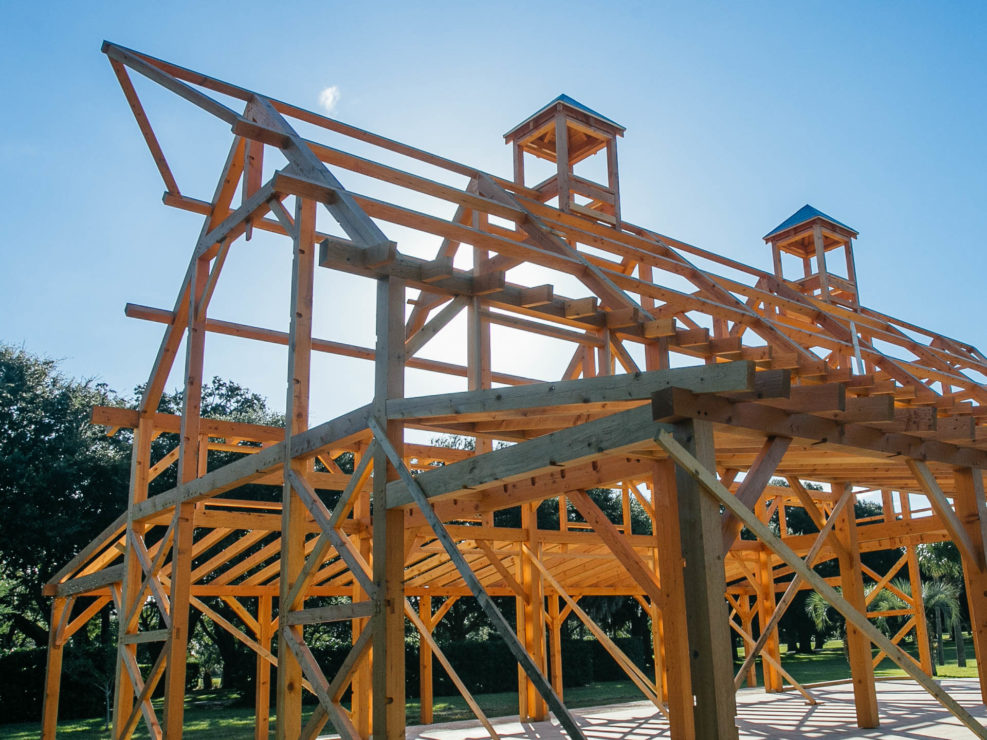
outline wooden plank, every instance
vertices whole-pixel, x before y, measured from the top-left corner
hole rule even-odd
[[[704,491],[743,520],[745,525],[784,562],[804,579],[830,604],[890,658],[979,738],[987,738],[987,731],[984,727],[933,680],[920,670],[911,658],[885,636],[820,576],[806,566],[804,562],[761,521],[737,502],[735,497],[721,485],[714,475],[667,432],[660,431],[656,441],[675,461],[677,465],[698,481]]]
[[[432,509],[424,492],[418,485],[417,481],[406,468],[398,453],[388,440],[379,424],[371,417],[369,424],[375,438],[382,447],[421,510],[437,538],[454,564],[495,629],[551,709],[560,723],[573,739],[586,740],[575,719],[554,692],[551,686],[525,651],[514,632],[472,571],[441,522]]]

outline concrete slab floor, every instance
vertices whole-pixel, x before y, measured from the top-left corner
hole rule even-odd
[[[880,738],[890,740],[921,740],[926,738],[965,739],[974,737],[973,733],[962,725],[917,684],[907,681],[879,681],[878,688],[881,727],[869,730],[856,729],[851,687],[847,684],[817,688],[812,691],[819,703],[813,706],[807,705],[799,693],[767,694],[759,689],[745,689],[738,692],[738,726],[742,740],[761,738],[822,738],[826,740],[852,738]],[[648,701],[629,704],[573,710],[587,737],[596,740],[643,740],[669,737],[668,724]],[[516,716],[493,720],[496,731],[505,740],[556,740],[566,737],[555,722],[521,724]],[[408,727],[406,738],[425,740],[478,740],[489,736],[478,722],[460,722],[439,725]],[[943,679],[942,687],[987,726],[987,710],[980,701],[979,685],[976,679]]]

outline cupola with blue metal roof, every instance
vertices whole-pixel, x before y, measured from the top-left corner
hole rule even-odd
[[[622,126],[563,93],[503,135],[506,143],[513,145],[515,182],[525,187],[525,154],[556,163],[557,172],[541,182],[527,187],[537,191],[543,203],[558,199],[559,210],[575,213],[617,226],[620,221],[619,193],[616,140],[626,130]],[[606,158],[607,184],[597,183],[573,173],[574,165],[604,150]]]
[[[855,309],[859,307],[859,297],[852,246],[852,241],[859,235],[856,230],[837,220],[810,205],[806,204],[763,237],[772,248],[775,275],[792,283],[805,294]],[[785,278],[783,267],[783,254],[792,255],[800,261],[802,276]],[[827,255],[840,249],[844,251],[846,275],[833,271],[840,269],[831,262],[827,265]]]

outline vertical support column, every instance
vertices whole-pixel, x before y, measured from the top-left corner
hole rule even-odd
[[[300,593],[291,604],[287,600],[304,566],[304,548],[306,513],[304,504],[288,483],[287,473],[292,470],[304,478],[313,465],[307,460],[295,460],[292,455],[291,438],[308,429],[315,252],[316,202],[297,197],[295,211],[295,227],[291,287],[291,314],[288,361],[288,380],[286,406],[285,480],[282,502],[282,528],[279,615],[304,607],[304,593]],[[303,628],[299,625],[290,625],[284,617],[279,620],[277,706],[277,740],[295,740],[301,733],[302,669],[284,636],[291,630],[297,639],[303,640]]]
[[[564,212],[570,212],[571,191],[568,137],[566,121],[560,105],[556,115],[555,122],[557,169],[558,193],[559,209]]]
[[[913,616],[915,620],[915,638],[918,644],[919,660],[922,670],[929,676],[933,676],[933,668],[927,621],[923,600],[921,574],[917,554],[917,548],[913,545],[907,545],[906,550],[908,559],[907,564],[913,604]],[[911,519],[911,507],[908,491],[900,491],[898,495],[901,512],[904,519]]]
[[[420,721],[423,726],[433,723],[433,705],[434,701],[433,688],[433,656],[430,643],[426,639],[421,639],[419,645],[419,667]],[[432,597],[422,595],[419,599],[419,616],[422,622],[431,633],[434,628],[432,613]]]
[[[694,740],[698,737],[693,708],[694,704],[691,673],[687,608],[683,562],[683,546],[680,527],[679,499],[676,486],[675,464],[667,460],[656,463],[652,471],[652,485],[655,520],[654,534],[662,596],[660,625],[653,624],[653,629],[659,630],[664,650],[664,683],[667,688],[671,740]]]
[[[559,605],[560,598],[556,593],[548,596],[550,640],[551,668],[551,677],[553,689],[560,699],[564,700],[563,692],[564,688],[563,683],[561,641],[561,633],[562,623]]]
[[[527,595],[527,600],[518,598],[516,607],[518,636],[532,660],[542,673],[546,673],[544,601],[544,588],[541,573],[532,563],[530,559],[522,555],[519,559],[520,565],[519,580]],[[519,711],[522,721],[542,721],[547,718],[547,704],[519,664],[518,668],[519,688]],[[527,544],[536,557],[541,558],[541,543],[537,536],[537,502],[521,503],[522,527],[528,534]]]
[[[371,662],[365,660],[353,671],[351,685],[351,715],[354,726],[361,737],[369,737],[372,730],[372,706],[373,702]],[[371,517],[370,496],[360,491],[355,496],[353,511],[354,520],[369,524]],[[360,553],[366,562],[372,563],[372,543],[370,533],[362,527],[357,539]],[[354,644],[367,626],[368,619],[354,619],[351,624],[351,638]],[[352,600],[357,602],[367,599],[368,595],[358,581],[354,579]]]
[[[976,468],[956,468],[953,472],[956,493],[955,502],[956,513],[973,543],[979,562],[970,562],[968,557],[963,557],[963,569],[966,586],[972,634],[977,662],[982,701],[987,705],[987,573],[983,568],[985,541],[984,534],[987,524],[985,496],[982,471]]]
[[[654,667],[654,681],[657,695],[668,705],[669,698],[666,663],[661,612],[658,604],[652,603],[649,612],[651,625],[652,647]]]
[[[165,737],[182,737],[188,643],[189,608],[195,504],[184,503],[177,506],[172,555],[170,604],[171,608],[171,636],[166,646],[167,654],[163,726]],[[205,325],[205,306],[199,303],[204,294],[209,275],[209,259],[201,256],[196,262],[189,292],[188,327],[183,409],[180,437],[180,449],[178,465],[180,484],[197,479],[204,470],[204,459],[201,431],[201,393],[206,332]]]
[[[524,187],[524,152],[519,143],[515,141],[513,145],[514,182]]]
[[[769,623],[776,609],[776,591],[770,552],[764,544],[759,542],[757,575],[758,579],[757,610],[760,629]],[[775,665],[768,660],[762,659],[761,664],[765,691],[771,693],[783,691],[782,678]],[[764,653],[776,661],[780,661],[780,641],[777,628],[773,628],[763,648]],[[767,511],[761,503],[757,507],[757,515],[764,522],[767,517]]]
[[[848,238],[845,244],[847,274],[848,280],[852,283],[854,292],[853,301],[854,307],[859,306],[859,288],[857,282],[855,267],[855,262],[852,245],[852,239]]]
[[[722,545],[722,527],[719,505],[701,489],[693,476],[676,465],[676,488],[679,505],[679,518],[685,581],[691,585],[685,592],[692,688],[695,699],[694,715],[697,736],[706,740],[737,740],[735,691],[733,681],[731,640],[729,633]],[[715,474],[715,454],[711,423],[702,421],[687,421],[677,424],[675,439],[709,470]]]
[[[645,356],[646,370],[668,369],[669,365],[669,344],[668,337],[661,337],[648,340],[645,345]],[[642,263],[638,264],[638,275],[640,279],[648,283],[653,283],[653,266]],[[641,295],[641,305],[647,311],[652,311],[655,307],[655,299],[647,295]]]
[[[608,174],[608,185],[613,194],[614,199],[613,214],[616,220],[616,227],[620,228],[621,217],[619,187],[619,179],[617,153],[617,144],[615,136],[607,139],[606,151]]]
[[[783,272],[783,268],[780,248],[775,242],[771,242],[774,273],[779,279],[784,279]]]
[[[474,296],[470,301],[467,311],[467,382],[469,391],[490,388],[492,384],[491,361],[491,343],[490,322],[482,317],[483,301],[480,296]],[[476,277],[481,274],[480,266],[489,258],[488,250],[473,247],[473,273]],[[476,436],[474,444],[474,454],[478,455],[493,451],[492,440]],[[482,526],[494,526],[494,512],[487,512],[482,515]],[[480,214],[474,210],[472,215],[473,229],[481,229]],[[516,148],[522,158],[521,166],[523,172],[523,150]]]
[[[830,301],[830,292],[829,279],[826,263],[824,243],[821,226],[817,223],[813,228],[813,232],[819,282],[822,300],[826,301]]]
[[[751,607],[748,594],[741,594],[739,597],[744,605],[744,611],[741,616],[743,628],[748,635],[754,635],[752,624],[754,611]],[[747,685],[752,688],[757,685],[756,663],[752,662],[748,670],[746,678]],[[754,643],[750,642],[745,636],[744,641],[746,655],[750,654],[754,647]],[[776,649],[778,648],[777,639],[774,639]],[[761,665],[766,665],[763,661]]]
[[[124,740],[123,726],[131,715],[134,704],[134,687],[126,667],[127,663],[136,664],[136,644],[125,637],[137,631],[139,612],[136,606],[141,584],[142,569],[129,538],[143,536],[145,529],[144,524],[133,521],[132,514],[134,505],[147,499],[150,462],[154,407],[144,399],[134,434],[132,452],[127,527],[127,540],[124,559],[124,574],[121,585],[120,618],[115,675],[115,697],[113,709],[113,738]],[[121,616],[133,614],[129,620]]]
[[[270,673],[271,663],[263,656],[257,654],[256,663],[255,708],[255,740],[269,740],[270,710]],[[272,631],[272,603],[273,599],[271,595],[262,595],[258,597],[257,620],[258,629],[257,638],[260,645],[269,650],[271,649]]]
[[[847,626],[847,645],[855,702],[858,728],[873,728],[879,726],[878,710],[870,641],[848,621]],[[842,595],[859,613],[866,614],[867,610],[862,574],[859,564],[860,557],[853,503],[851,502],[840,513],[834,526],[834,533],[843,546],[838,555]],[[849,484],[844,483],[840,492],[845,494]]]
[[[397,471],[390,464],[383,450],[379,449],[374,460],[373,491],[373,569],[378,601],[372,621],[373,633],[373,737],[388,740],[405,740],[405,665],[404,642],[404,511],[400,509],[387,510],[386,482],[398,479]],[[398,453],[403,454],[403,425],[398,421],[386,421],[386,399],[403,397],[405,356],[404,341],[405,287],[403,281],[386,277],[378,280],[376,316],[377,326],[374,415]]]
[[[66,597],[55,597],[52,604],[51,611],[43,709],[42,734],[43,740],[52,740],[56,737],[63,651],[64,642],[61,638],[63,630],[63,623],[66,617]]]

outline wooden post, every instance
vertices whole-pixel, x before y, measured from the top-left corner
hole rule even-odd
[[[542,673],[546,675],[544,600],[544,587],[541,575],[528,558],[520,556],[519,580],[527,595],[527,600],[518,598],[516,605],[518,635],[532,660]],[[547,705],[525,672],[518,666],[519,686],[519,711],[522,721],[542,721],[547,718]],[[541,544],[537,536],[537,502],[528,502],[521,505],[522,527],[528,533],[528,546],[536,557],[541,557]]]
[[[982,565],[984,557],[984,529],[987,525],[987,517],[983,514],[986,507],[982,471],[976,468],[956,468],[953,473],[956,494],[955,501],[956,513],[973,545],[978,562],[972,562],[962,548],[957,548],[961,551],[971,625],[971,630],[977,662],[982,701],[987,705],[987,574]]]
[[[399,478],[382,447],[378,447],[374,462],[373,491],[373,572],[378,604],[372,619],[373,637],[373,736],[380,739],[405,740],[404,575],[404,509],[387,509],[387,482]],[[403,281],[387,276],[377,281],[377,343],[376,347],[374,417],[400,456],[403,450],[403,426],[400,421],[387,421],[385,406],[388,399],[402,398],[404,394],[404,325],[405,288]]]
[[[564,700],[564,692],[562,667],[561,636],[562,622],[559,605],[560,597],[556,594],[548,596],[550,638],[551,668],[551,676],[553,688],[560,699]]]
[[[170,603],[171,607],[171,635],[166,647],[168,657],[166,666],[163,728],[166,737],[182,737],[186,680],[186,663],[188,648],[189,603],[191,592],[191,570],[195,506],[191,502],[177,506],[172,554]],[[201,393],[206,333],[206,312],[199,300],[204,296],[209,276],[209,258],[201,257],[196,260],[189,293],[188,324],[183,409],[181,424],[179,462],[179,481],[183,483],[194,480],[204,471],[205,453],[201,433]]]
[[[749,602],[749,598],[746,594],[742,594],[741,598],[744,605],[744,611],[741,617],[744,630],[748,635],[752,635],[753,611]],[[757,679],[756,664],[752,662],[750,667],[747,672],[746,679],[747,685],[752,688],[757,685]],[[744,638],[745,651],[748,656],[754,647],[754,643],[750,642],[747,638]],[[768,661],[762,661],[762,665],[768,664]],[[772,632],[777,636],[777,631]]]
[[[680,528],[679,498],[677,494],[675,468],[671,461],[656,462],[652,472],[652,483],[655,523],[654,533],[663,601],[661,605],[661,622],[665,659],[664,663],[671,736],[672,740],[694,740],[698,737],[693,708],[694,704],[685,585],[683,565],[684,550]]]
[[[265,656],[258,654],[256,660],[255,711],[255,740],[268,740],[269,736],[270,714],[270,672],[271,665]],[[258,597],[257,618],[257,641],[266,650],[271,650],[272,631],[272,595],[262,595]]]
[[[432,724],[433,720],[433,656],[430,644],[425,639],[420,639],[419,647],[420,722],[424,725]],[[431,633],[435,627],[432,618],[432,597],[422,595],[419,599],[419,616],[426,629]]]
[[[762,543],[758,550],[758,590],[757,607],[759,624],[762,631],[769,622],[776,608],[776,600],[775,585],[770,553]],[[770,693],[782,691],[782,677],[770,660],[762,660],[762,670],[765,691]],[[777,628],[773,628],[763,649],[768,656],[776,661],[780,662],[780,642]],[[760,512],[763,518],[763,507],[759,506]]]
[[[304,593],[299,593],[292,604],[287,601],[304,565],[304,549],[306,510],[304,503],[288,482],[288,470],[294,471],[304,478],[311,468],[311,462],[293,459],[291,449],[291,435],[299,434],[308,428],[315,252],[316,202],[298,197],[295,209],[295,227],[291,285],[291,315],[288,359],[284,472],[282,515],[279,614],[304,608]],[[277,740],[295,740],[301,733],[302,668],[285,634],[291,632],[296,640],[303,640],[302,627],[281,618],[279,622],[277,688]]]
[[[685,591],[692,687],[695,698],[694,714],[697,737],[707,740],[737,740],[735,691],[733,686],[732,653],[724,594],[726,590],[722,548],[722,527],[719,506],[702,492],[696,480],[687,472],[676,466],[676,486],[685,580],[690,586]],[[690,420],[676,424],[675,439],[708,470],[715,471],[712,425],[708,422]]]
[[[776,242],[772,242],[772,253],[774,272],[779,279],[784,279],[781,252],[779,247]]]
[[[142,570],[133,548],[129,541],[130,537],[143,537],[145,526],[133,521],[133,508],[135,504],[146,500],[148,488],[148,472],[150,468],[151,444],[153,432],[153,405],[150,411],[140,411],[134,435],[131,462],[131,483],[129,494],[127,529],[128,537],[124,557],[124,575],[121,585],[120,614],[134,614],[129,621],[124,618],[120,618],[115,675],[115,697],[113,709],[113,737],[122,740],[131,735],[123,732],[124,726],[132,712],[134,704],[134,687],[126,666],[128,661],[136,664],[136,644],[126,639],[127,635],[136,633],[139,610],[135,608],[140,590]]]
[[[570,209],[571,196],[570,175],[569,152],[566,120],[559,104],[555,120],[556,147],[557,165],[558,195],[559,210],[568,213]]]
[[[817,269],[822,300],[826,301],[830,301],[830,295],[829,278],[826,266],[824,240],[822,234],[821,226],[817,223],[813,228],[814,241],[817,264]]]
[[[931,650],[928,633],[928,624],[923,600],[921,574],[917,556],[917,550],[915,546],[907,546],[906,550],[908,558],[907,564],[913,603],[913,616],[915,620],[915,638],[918,644],[919,660],[922,670],[931,677],[933,672]],[[898,495],[903,519],[911,519],[911,507],[908,491],[900,491]]]
[[[870,641],[860,630],[848,621],[847,626],[847,645],[853,685],[858,728],[873,728],[879,726],[878,710]],[[862,614],[867,612],[862,574],[859,565],[860,554],[852,502],[839,513],[833,532],[844,547],[838,553],[842,593],[847,602]],[[843,493],[849,485],[844,483]]]
[[[613,214],[616,220],[615,226],[619,229],[621,218],[619,187],[619,180],[616,137],[612,137],[607,139],[606,149],[608,176],[608,185],[613,194],[614,199]]]
[[[370,661],[364,661],[354,670],[351,685],[351,709],[353,724],[362,737],[368,737],[372,731],[372,712],[373,698],[371,665]],[[360,492],[354,495],[353,517],[355,521],[367,522],[371,521],[370,495]],[[367,531],[361,530],[358,539],[359,551],[365,562],[372,563],[372,537]],[[351,639],[354,645],[367,626],[368,619],[353,619],[351,626]],[[352,601],[365,601],[369,597],[358,579],[354,579]]]
[[[67,617],[67,600],[63,597],[56,597],[53,601],[51,610],[43,708],[42,736],[43,740],[53,740],[56,736],[64,641],[60,638],[64,630],[63,624]]]

